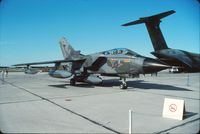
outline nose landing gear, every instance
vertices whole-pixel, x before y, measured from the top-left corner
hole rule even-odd
[[[120,89],[127,89],[128,87],[126,80],[126,78],[120,78],[122,79],[122,83],[120,85]]]
[[[75,78],[71,78],[73,79],[70,79],[70,84],[71,86],[75,86],[76,85],[76,81]]]

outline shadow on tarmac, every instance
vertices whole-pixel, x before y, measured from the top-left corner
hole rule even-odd
[[[186,88],[183,88],[171,85],[162,84],[154,83],[145,83],[145,81],[143,80],[138,80],[136,81],[129,81],[128,83],[129,87],[131,87],[143,89],[154,89],[165,90],[169,90],[184,91],[194,91]]]
[[[145,83],[145,81],[143,80],[135,80],[133,81],[127,81],[128,87],[134,88],[145,89],[150,89],[167,90],[184,91],[194,91],[186,88],[177,87],[172,85],[161,84],[155,83]],[[85,88],[94,88],[95,86],[108,87],[118,86],[120,85],[120,81],[117,79],[111,79],[109,80],[104,80],[102,84],[100,85],[95,85],[84,83],[78,83],[77,82],[76,87]],[[48,86],[59,88],[67,88],[68,86],[72,86],[68,83],[65,84],[51,85]],[[66,82],[65,80],[64,82]]]
[[[170,85],[163,84],[153,83],[145,83],[145,81],[143,80],[135,80],[133,81],[127,81],[128,87],[143,89],[154,89],[165,90],[169,90],[184,91],[194,91],[186,88],[184,88],[178,87]],[[120,85],[120,81],[119,81],[115,79],[116,80],[106,80],[104,81],[102,86],[105,87],[119,86]]]
[[[84,83],[78,83],[78,85],[77,83],[75,87],[86,88],[94,88],[95,86],[90,84]],[[68,84],[61,84],[53,85],[49,85],[47,86],[58,88],[65,88],[65,89],[70,86],[71,86],[71,85],[67,83]]]
[[[198,114],[199,113],[188,112],[186,111],[184,115],[183,119],[185,119],[189,118]]]

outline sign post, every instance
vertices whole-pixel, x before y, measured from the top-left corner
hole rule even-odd
[[[129,110],[129,134],[133,133],[132,132],[132,112],[133,111]]]

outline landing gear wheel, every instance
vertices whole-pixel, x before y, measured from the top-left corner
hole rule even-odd
[[[70,85],[75,86],[76,82],[74,78],[70,79]]]
[[[128,87],[126,82],[126,78],[122,78],[120,77],[122,81],[122,83],[120,85],[120,89],[127,89],[127,87]]]
[[[127,89],[128,85],[127,87],[127,83],[123,83],[121,84],[120,85],[120,89]]]

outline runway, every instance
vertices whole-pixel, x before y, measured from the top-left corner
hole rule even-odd
[[[119,89],[119,78],[103,77],[104,81],[102,86],[96,86],[80,83],[76,87],[69,86],[69,79],[58,79],[49,77],[47,73],[41,73],[34,75],[26,75],[23,73],[14,73],[10,72],[8,77],[5,77],[5,80],[0,79],[0,131],[3,133],[128,133],[128,111],[130,108],[133,112],[132,123],[133,133],[197,133],[200,129],[200,82],[200,73],[182,74],[170,74],[166,72],[158,73],[159,76],[141,75],[140,78],[128,79],[128,90],[123,90]],[[186,111],[184,120],[176,120],[162,117],[163,106],[165,98],[180,99],[184,100]]]

